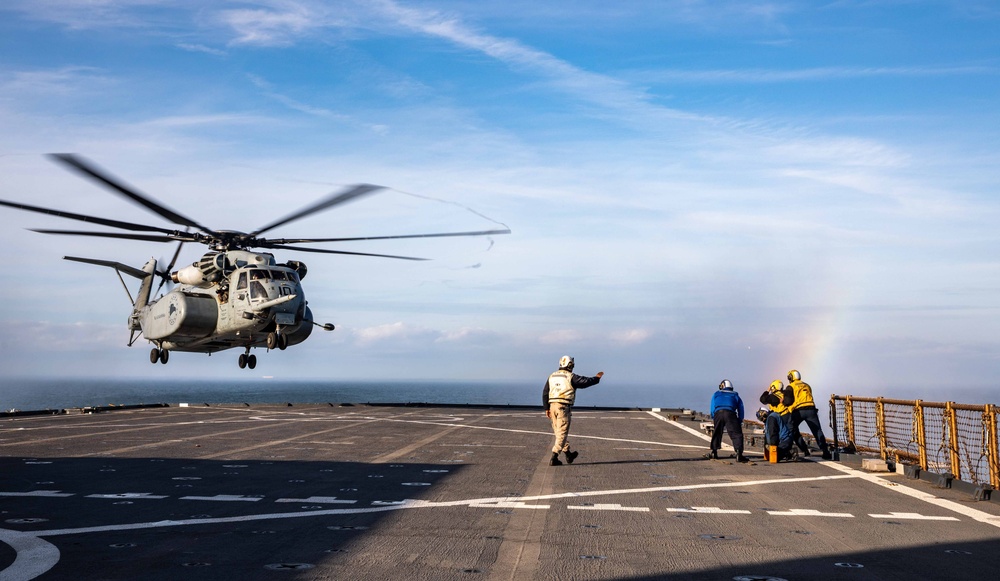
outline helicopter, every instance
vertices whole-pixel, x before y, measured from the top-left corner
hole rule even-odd
[[[347,255],[414,261],[429,260],[417,257],[316,248],[298,244],[349,242],[347,241],[484,236],[510,234],[509,228],[476,231],[333,238],[261,238],[265,232],[337,206],[387,189],[383,185],[357,184],[331,194],[306,207],[248,233],[231,230],[213,230],[184,215],[170,209],[75,154],[50,154],[49,158],[185,230],[121,221],[0,200],[1,206],[105,226],[118,231],[98,231],[30,229],[43,234],[109,238],[178,244],[170,262],[161,270],[155,258],[138,268],[115,261],[64,255],[63,259],[115,269],[133,307],[128,319],[130,348],[142,337],[153,345],[149,354],[150,363],[167,364],[171,352],[213,353],[233,348],[243,348],[237,362],[240,368],[255,369],[258,360],[252,349],[282,350],[306,341],[315,326],[333,332],[335,325],[316,323],[301,284],[308,271],[305,263],[297,260],[278,261],[270,250]],[[209,248],[199,260],[172,271],[184,244],[200,244]],[[134,298],[122,275],[140,279],[139,289]],[[177,285],[160,295],[165,283]],[[160,286],[152,290],[157,278]]]

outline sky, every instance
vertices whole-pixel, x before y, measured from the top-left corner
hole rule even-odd
[[[712,389],[725,377],[751,397],[794,367],[822,398],[832,393],[946,400],[960,388],[995,390],[1000,368],[1000,42],[1000,6],[983,0],[849,0],[825,2],[768,0],[546,1],[265,0],[241,2],[189,0],[6,0],[0,10],[0,199],[161,226],[170,224],[53,163],[44,154],[73,151],[164,204],[215,229],[253,230],[350,184],[374,183],[387,190],[269,232],[276,237],[358,236],[510,228],[511,235],[480,238],[353,243],[336,249],[423,256],[427,262],[279,252],[309,265],[304,291],[317,320],[338,326],[284,352],[260,353],[255,372],[236,367],[237,350],[211,355],[177,353],[166,366],[148,364],[148,343],[127,347],[130,304],[113,271],[60,259],[67,254],[141,265],[150,258],[169,259],[174,247],[156,243],[48,236],[27,228],[82,228],[77,222],[1,208],[0,376],[13,377],[246,377],[524,381],[539,385],[563,354],[574,355],[581,375],[605,371],[607,389],[643,384]],[[195,261],[204,250],[185,245],[179,264]]]

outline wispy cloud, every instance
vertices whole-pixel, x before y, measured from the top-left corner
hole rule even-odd
[[[288,96],[275,90],[274,85],[256,74],[248,74],[247,77],[253,85],[259,89],[264,96],[280,104],[289,109],[303,114],[357,127],[366,129],[374,134],[383,135],[389,133],[389,126],[384,124],[367,124],[360,122],[352,116],[337,112],[326,108],[314,106]]]
[[[179,43],[177,47],[190,52],[199,52],[216,56],[226,56],[227,52],[223,50],[209,47],[201,44]]]
[[[224,10],[219,13],[219,18],[236,32],[237,36],[229,43],[235,45],[282,46],[293,43],[304,33],[323,26],[324,22],[318,21],[310,8],[302,4],[284,2],[278,7],[267,9],[261,8]]]
[[[941,67],[928,66],[908,67],[822,67],[784,70],[768,69],[672,70],[655,70],[633,71],[625,73],[629,77],[648,83],[715,83],[722,84],[731,83],[752,84],[781,83],[811,81],[825,81],[851,79],[863,79],[885,77],[934,77],[949,76],[994,75],[1000,74],[1000,68],[976,65]]]
[[[104,71],[95,67],[79,66],[69,66],[52,69],[20,70],[9,70],[0,75],[0,90],[4,93],[15,93],[23,95],[46,95],[44,96],[75,94],[103,89],[117,82],[113,77],[106,75]]]

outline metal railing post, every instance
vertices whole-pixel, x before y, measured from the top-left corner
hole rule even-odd
[[[915,400],[914,405],[914,419],[917,431],[916,438],[918,447],[919,461],[920,469],[924,471],[928,470],[927,445],[923,403],[922,400]]]
[[[991,404],[984,406],[984,423],[988,431],[987,446],[987,451],[991,486],[994,490],[1000,488],[1000,445],[998,445],[997,436],[998,427],[997,416],[1000,407]]]
[[[833,435],[834,443],[832,452],[834,461],[839,461],[840,455],[839,437],[837,419],[837,397],[835,394],[830,397],[830,426],[833,431]]]
[[[959,452],[958,427],[957,424],[957,414],[954,408],[954,402],[946,402],[946,412],[950,432],[949,437],[951,472],[955,478],[961,479],[961,462]]]
[[[845,401],[844,413],[845,417],[845,429],[849,444],[855,444],[856,440],[854,430],[852,396],[846,396],[844,401]]]
[[[883,398],[877,398],[876,405],[876,431],[878,438],[880,455],[883,460],[888,460],[887,443],[886,435]]]

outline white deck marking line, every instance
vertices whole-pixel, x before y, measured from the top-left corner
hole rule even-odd
[[[823,465],[870,482],[874,483],[887,489],[919,499],[939,507],[968,517],[974,520],[1000,528],[1000,517],[948,500],[938,497],[932,494],[908,487],[879,476],[854,469],[836,462],[822,462]]]
[[[542,431],[522,430],[484,426],[476,426],[464,424],[456,424],[437,422],[413,420],[407,420],[388,418],[368,418],[373,420],[406,423],[433,425],[449,427],[461,427],[471,429],[488,430],[512,433],[519,433],[552,436],[552,431]],[[573,433],[570,438],[577,439],[587,439],[651,445],[666,447],[689,448],[701,449],[700,446],[659,442],[606,437],[582,435]]]
[[[59,491],[37,490],[39,491],[23,492],[0,492],[0,497],[48,497],[59,498],[73,496],[76,494],[72,493],[62,493]]]
[[[51,569],[59,561],[60,553],[56,546],[40,538],[33,532],[26,533],[4,529],[0,529],[0,541],[11,547],[16,553],[14,562],[6,568],[0,571],[5,581],[28,581],[42,575]]]
[[[854,515],[849,513],[826,513],[812,509],[792,509],[785,511],[764,511],[768,514],[774,516],[817,516],[826,517],[849,518],[854,518]]]
[[[523,503],[534,501],[584,497],[714,488],[725,488],[777,484],[783,485],[796,482],[809,482],[855,478],[852,474],[813,477],[775,479],[741,482],[715,483],[696,485],[596,491],[571,492],[513,498],[509,497],[497,497],[434,502],[421,500],[407,499],[396,505],[381,507],[328,509],[296,512],[272,513],[227,517],[196,519],[172,520],[51,530],[33,531],[32,535],[41,537],[156,528],[165,527],[281,519],[350,514],[359,514],[406,509],[455,507],[502,503],[524,504],[520,508],[534,508],[539,505],[527,505]]]
[[[180,500],[214,501],[229,502],[256,502],[262,499],[261,497],[249,497],[241,495],[216,495],[214,496],[188,496],[180,497]]]
[[[608,510],[613,511],[644,512],[648,512],[651,510],[647,507],[625,507],[619,504],[595,504],[591,506],[577,505],[569,505],[565,508],[573,510],[591,510],[604,511]]]
[[[471,503],[467,505],[470,507],[477,508],[512,508],[535,509],[549,509],[551,505],[529,505],[523,502],[505,501],[493,502]]]
[[[671,425],[689,433],[707,442],[711,442],[711,436],[708,435],[700,431],[676,421],[671,420],[653,411],[647,411],[648,414]],[[734,448],[729,444],[721,443],[721,448],[724,449],[734,451]],[[700,448],[700,446],[688,446],[694,448]]]
[[[111,494],[95,494],[87,495],[86,498],[117,499],[151,499],[155,500],[168,498],[168,496],[154,495],[151,493],[113,493]]]
[[[932,516],[922,515],[918,513],[908,513],[892,512],[887,514],[869,514],[868,516],[875,518],[891,518],[904,520],[927,520],[950,521],[959,521],[958,517],[946,516]]]
[[[723,509],[716,507],[692,507],[690,508],[668,508],[667,511],[670,512],[694,513],[701,514],[751,514],[751,511],[747,510]]]
[[[345,500],[337,499],[337,497],[311,496],[311,497],[303,499],[282,498],[275,501],[277,503],[298,503],[321,504],[355,504],[357,500]]]

